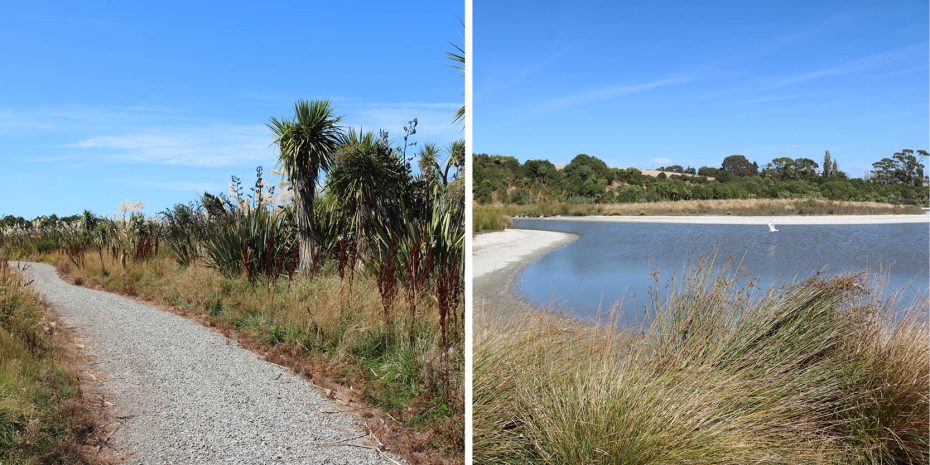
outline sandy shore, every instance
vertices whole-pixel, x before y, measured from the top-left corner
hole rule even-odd
[[[917,214],[915,215],[832,215],[810,216],[793,215],[787,216],[635,216],[606,216],[602,215],[582,216],[559,216],[540,218],[526,218],[529,219],[616,222],[641,223],[670,223],[693,224],[730,224],[763,225],[770,223],[777,225],[827,225],[850,224],[878,224],[901,223],[930,223],[930,214]]]
[[[577,236],[565,233],[548,231],[516,229],[506,229],[508,230],[480,234],[473,239],[473,277],[477,278],[531,258],[538,252],[554,246],[561,245],[574,240]]]
[[[503,318],[529,311],[541,310],[530,305],[518,296],[514,287],[517,274],[528,264],[551,251],[576,240],[578,236],[565,233],[535,230],[508,229],[504,231],[484,233],[475,237],[473,247],[473,278],[475,297],[474,315],[476,320],[483,323],[499,321]]]

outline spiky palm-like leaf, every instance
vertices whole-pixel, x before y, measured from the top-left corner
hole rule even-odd
[[[439,157],[440,149],[435,143],[424,143],[417,155],[418,161],[418,165],[422,174],[428,181],[433,182],[437,180],[441,173],[439,162]]]
[[[461,72],[464,78],[465,66],[465,53],[463,48],[453,43],[454,51],[446,52],[448,58],[453,61],[453,67]],[[453,122],[459,123],[463,123],[464,121],[466,109],[464,103],[456,112]]]
[[[279,149],[279,165],[293,188],[295,207],[295,215],[298,229],[301,271],[308,272],[313,266],[312,246],[314,235],[312,222],[314,197],[320,169],[327,170],[330,166],[333,153],[344,143],[344,133],[340,125],[341,117],[335,116],[332,105],[326,100],[298,100],[294,106],[294,116],[290,118],[271,118],[268,125],[275,137],[274,143]]]
[[[465,141],[461,139],[450,143],[447,149],[448,153],[444,175],[446,182],[450,181],[449,174],[450,169],[455,169],[452,173],[452,179],[457,179],[463,174],[466,160],[465,153]]]
[[[371,248],[372,244],[371,240],[375,232],[374,226],[379,219],[390,218],[392,222],[404,222],[397,210],[409,179],[409,174],[402,158],[398,156],[386,141],[370,132],[350,130],[346,139],[347,143],[336,153],[333,166],[327,181],[327,190],[342,202],[343,210],[352,218],[353,230],[356,247],[360,248],[364,258],[379,259],[379,257],[365,257],[370,253],[378,254],[378,250]]]

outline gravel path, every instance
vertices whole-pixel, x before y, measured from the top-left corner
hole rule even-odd
[[[25,275],[68,326],[75,329],[96,363],[93,371],[102,373],[101,387],[115,407],[114,415],[120,422],[110,441],[120,454],[128,454],[126,464],[389,464],[373,449],[353,445],[369,445],[356,419],[305,380],[243,348],[218,333],[182,317],[110,293],[74,286],[60,279],[51,265],[29,264]]]

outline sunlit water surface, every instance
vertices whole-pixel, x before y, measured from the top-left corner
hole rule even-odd
[[[766,225],[714,225],[567,221],[515,219],[512,227],[567,232],[579,235],[577,240],[540,258],[519,273],[516,283],[517,292],[532,303],[587,318],[606,315],[623,298],[622,325],[636,325],[648,318],[644,309],[650,302],[650,291],[656,283],[653,273],[657,273],[661,291],[671,277],[679,276],[699,257],[716,255],[718,264],[731,259],[762,286],[774,286],[809,277],[820,271],[829,274],[869,272],[883,276],[886,289],[902,290],[903,301],[926,294],[928,287],[928,259],[930,253],[930,228],[926,223],[863,225],[778,225],[779,232],[770,232]]]

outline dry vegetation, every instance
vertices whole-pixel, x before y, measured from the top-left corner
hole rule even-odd
[[[654,323],[640,331],[625,331],[538,314],[505,321],[477,321],[474,367],[475,463],[698,464],[912,464],[928,462],[928,393],[930,389],[930,339],[925,300],[907,308],[903,319],[893,323],[889,315],[894,304],[869,297],[863,282],[853,277],[806,281],[783,288],[761,291],[739,286],[729,274],[700,272],[688,277],[678,291],[656,299]]]
[[[81,393],[78,380],[62,350],[62,337],[37,297],[26,285],[18,274],[10,269],[5,260],[0,260],[0,464],[94,464],[103,461],[91,447],[93,442],[99,442],[96,414],[87,405]]]
[[[473,212],[473,227],[474,233],[479,233],[489,231],[499,231],[510,227],[511,223],[510,215],[508,215],[506,206],[496,205],[482,205],[475,203],[472,208]]]
[[[534,217],[603,215],[618,216],[668,216],[701,215],[766,216],[791,215],[861,215],[884,214],[918,214],[923,212],[918,206],[870,202],[836,201],[820,199],[736,199],[732,200],[686,200],[639,203],[587,204],[555,203],[522,205],[508,204],[473,205],[475,233],[490,230],[499,230],[508,227],[510,223],[508,217]]]

